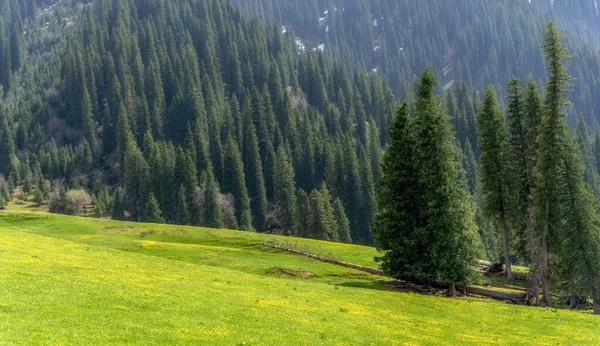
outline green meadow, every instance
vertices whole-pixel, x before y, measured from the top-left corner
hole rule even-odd
[[[525,307],[476,298],[451,298],[394,291],[386,286],[383,278],[350,269],[310,260],[269,248],[263,244],[271,240],[285,241],[320,254],[375,268],[376,250],[372,248],[225,230],[149,224],[140,224],[55,215],[40,212],[0,211],[0,345],[115,345],[126,344],[149,345],[472,345],[600,345],[600,318],[585,312]]]

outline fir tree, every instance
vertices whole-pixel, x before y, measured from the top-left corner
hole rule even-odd
[[[464,186],[457,180],[458,174],[455,159],[456,149],[448,117],[443,111],[443,107],[434,96],[436,81],[430,70],[426,69],[418,85],[414,119],[409,120],[406,106],[401,107],[391,127],[391,143],[383,158],[381,189],[379,200],[382,211],[378,214],[374,231],[380,249],[387,252],[380,259],[384,270],[395,277],[426,282],[444,282],[450,285],[449,295],[455,294],[455,285],[470,282],[474,271],[474,250],[476,230],[468,196]]]
[[[351,243],[352,241],[350,234],[350,228],[349,221],[346,215],[344,207],[340,198],[336,198],[333,205],[333,209],[336,222],[339,228],[338,229],[339,241],[346,243]]]
[[[252,226],[250,205],[250,201],[244,178],[244,167],[239,150],[238,146],[234,138],[230,135],[227,140],[224,158],[224,180],[223,191],[226,193],[231,193],[235,198],[236,215],[238,223],[238,227],[243,230],[253,230]]]
[[[571,79],[563,62],[568,57],[566,49],[562,44],[560,35],[551,21],[547,27],[544,39],[544,51],[548,64],[549,78],[545,90],[544,109],[539,130],[537,162],[535,167],[536,185],[534,192],[534,202],[536,227],[539,227],[539,265],[543,298],[543,304],[551,306],[549,264],[551,251],[556,249],[557,245],[555,239],[559,238],[562,227],[561,195],[564,187],[562,161],[565,155],[567,127],[564,118],[563,107],[568,104],[565,97]]]
[[[600,220],[596,213],[596,205],[589,185],[585,184],[582,160],[569,136],[563,108],[569,104],[566,95],[569,90],[571,78],[563,61],[569,58],[560,34],[551,21],[547,26],[544,42],[544,51],[548,64],[549,78],[545,89],[544,110],[541,121],[537,162],[535,169],[536,177],[536,188],[534,192],[534,200],[536,223],[539,228],[539,240],[540,244],[539,257],[543,303],[548,306],[552,304],[550,292],[550,256],[559,258],[560,267],[555,272],[568,283],[568,289],[580,294],[585,293],[594,297],[595,313],[600,313],[600,251],[599,230]]]
[[[504,117],[497,102],[497,96],[492,86],[487,88],[482,107],[478,120],[480,157],[478,166],[484,199],[484,211],[490,219],[494,220],[501,236],[504,259],[506,266],[507,280],[513,280],[510,252],[510,242],[512,238],[511,213],[510,207],[513,203],[510,197],[512,192],[512,182],[510,162],[507,156],[507,141],[505,129]]]
[[[177,201],[175,213],[176,217],[175,221],[178,224],[186,225],[190,223],[191,219],[190,213],[189,211],[187,197],[187,193],[182,183],[179,188],[177,193],[177,197],[176,201]]]
[[[299,189],[297,194],[296,201],[296,216],[295,218],[297,223],[295,227],[295,231],[294,235],[305,237],[310,237],[313,229],[314,221],[313,211],[310,203],[310,199],[305,190]]]
[[[277,153],[275,164],[274,189],[275,196],[274,200],[281,227],[285,234],[291,234],[296,224],[296,193],[294,183],[294,169],[288,151],[282,146]]]
[[[164,223],[164,219],[161,211],[157,201],[152,191],[149,195],[146,204],[141,216],[140,221],[144,222],[153,223]]]
[[[204,180],[204,219],[206,227],[218,228],[222,228],[222,212],[218,197],[217,185],[214,176],[212,172],[212,166],[209,166],[203,174]]]

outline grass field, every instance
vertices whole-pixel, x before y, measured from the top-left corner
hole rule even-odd
[[[391,291],[381,283],[381,278],[353,270],[313,261],[273,250],[263,245],[271,236],[243,232],[175,226],[149,225],[61,216],[29,211],[0,211],[0,345],[84,345],[95,344],[188,345],[454,345],[466,344],[489,345],[589,345],[600,344],[600,319],[588,313],[523,307],[474,298],[456,299]],[[292,243],[350,262],[371,266],[376,252],[373,248],[295,239]]]

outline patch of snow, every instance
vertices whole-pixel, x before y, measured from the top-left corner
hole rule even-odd
[[[282,34],[286,34],[288,29],[287,30],[287,26],[282,26]]]
[[[305,47],[306,48],[303,41],[299,38],[296,38],[295,41],[295,43],[299,51],[305,51]]]

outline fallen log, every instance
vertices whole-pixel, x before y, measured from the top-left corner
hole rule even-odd
[[[272,248],[281,250],[313,259],[323,262],[337,265],[358,270],[370,273],[375,275],[382,276],[390,277],[389,275],[385,274],[385,272],[381,270],[373,268],[345,262],[329,258],[324,257],[300,250],[290,249],[282,246],[269,244],[264,244],[264,245]]]
[[[380,276],[392,278],[393,277],[378,269],[359,265],[317,255],[306,251],[294,249],[271,243],[263,243],[263,245],[275,249],[288,252],[294,254],[313,259],[323,262],[350,268]],[[460,288],[467,293],[499,300],[508,301],[519,304],[524,304],[527,299],[527,293],[517,292],[510,292],[486,288],[478,286],[468,286]],[[448,289],[448,285],[437,284],[432,286],[442,289]]]
[[[519,304],[524,304],[527,299],[527,293],[523,292],[512,292],[496,290],[478,286],[466,286],[464,289],[467,293],[491,298],[500,300],[509,301]]]

